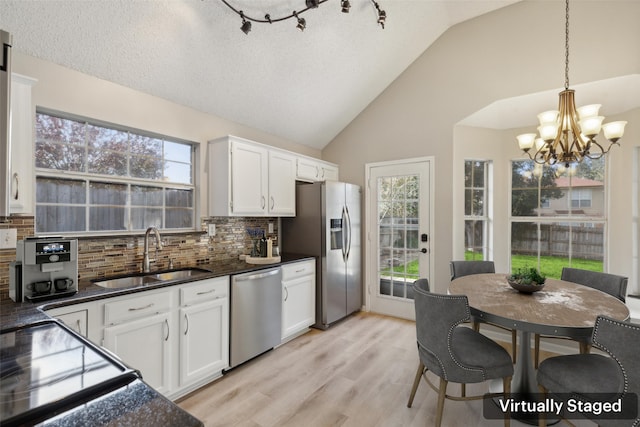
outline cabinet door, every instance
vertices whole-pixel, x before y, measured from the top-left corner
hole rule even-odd
[[[32,214],[34,210],[34,138],[33,134],[35,113],[32,102],[32,86],[36,80],[20,75],[12,74],[11,105],[12,112],[11,129],[11,169],[9,178],[11,190],[10,195],[10,214]]]
[[[104,346],[113,352],[132,368],[140,370],[144,381],[161,393],[166,394],[171,390],[171,348],[175,332],[168,312],[114,326],[105,328],[104,333]]]
[[[56,315],[55,318],[61,321],[70,328],[79,334],[85,337],[88,337],[88,329],[87,327],[88,323],[87,319],[88,315],[88,310],[80,310],[72,312]]]
[[[180,309],[180,383],[181,387],[227,368],[229,360],[228,356],[229,352],[228,329],[229,306],[227,297]]]
[[[261,215],[267,212],[268,155],[267,150],[261,147],[234,141],[232,145],[231,178],[232,210],[233,214],[249,215],[256,214]]]
[[[314,182],[319,180],[320,173],[320,169],[318,163],[312,159],[302,158],[297,158],[296,179],[304,181]]]
[[[277,151],[269,151],[269,174],[268,185],[269,189],[268,212],[273,215],[282,216],[295,216],[295,165],[296,161],[294,157],[285,153]]]
[[[339,179],[338,168],[331,165],[322,165],[321,168],[321,173],[320,180],[323,181],[338,181]]]
[[[293,280],[283,282],[283,304],[282,327],[282,340],[307,328],[315,322],[315,275],[301,277]]]

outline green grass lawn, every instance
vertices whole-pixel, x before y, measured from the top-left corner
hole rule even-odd
[[[547,256],[541,256],[541,273],[547,277],[554,278],[560,278],[563,267],[570,265],[568,258]],[[526,267],[537,267],[537,256],[515,255],[511,257],[512,271]],[[594,271],[603,271],[603,265],[602,261],[598,261],[578,259],[573,259],[570,267]],[[407,264],[406,273],[404,265],[386,269],[381,272],[383,274],[391,272],[415,276],[419,276],[418,269],[418,261],[416,260]],[[472,253],[466,253],[464,259],[472,260]]]

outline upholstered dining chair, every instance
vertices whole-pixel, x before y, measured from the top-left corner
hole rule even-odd
[[[599,290],[615,297],[625,303],[626,298],[626,292],[628,281],[627,277],[606,273],[573,268],[568,267],[564,267],[561,274],[561,280],[572,282],[591,287]],[[541,336],[538,334],[534,334],[534,364],[536,368],[539,366],[540,340]],[[589,351],[589,342],[580,342],[580,352],[585,353]],[[550,338],[559,338],[557,337],[547,337]]]
[[[450,264],[451,280],[461,277],[476,274],[495,273],[495,266],[493,261],[483,261],[478,260],[474,261],[451,261]],[[516,363],[516,355],[517,333],[516,329],[509,329],[496,325],[494,326],[507,330],[511,332],[512,356],[513,363]],[[478,319],[472,319],[473,328],[478,332],[480,327]]]
[[[483,398],[483,395],[473,396],[451,396],[446,394],[448,382],[465,384],[482,382],[492,379],[503,378],[504,393],[509,394],[513,367],[509,353],[498,344],[471,328],[458,325],[470,319],[470,312],[467,297],[463,295],[447,295],[431,293],[426,279],[414,282],[414,300],[419,364],[407,406],[412,405],[421,377],[438,393],[437,409],[435,425],[441,427],[445,399],[456,400],[469,400]],[[428,370],[439,378],[439,386],[435,385],[427,374]],[[505,416],[505,425],[509,426],[509,417]]]
[[[607,397],[603,394],[622,398],[627,397],[637,400],[640,393],[640,337],[640,325],[619,321],[603,316],[598,316],[595,325],[591,340],[594,346],[607,354],[577,354],[552,357],[541,362],[537,374],[537,380],[545,401],[547,394],[565,396],[585,401],[593,401],[595,393],[602,401]],[[599,426],[640,426],[640,417],[635,413],[635,420],[627,419],[623,420],[601,419],[596,420]],[[546,426],[544,415],[540,419],[539,426]]]

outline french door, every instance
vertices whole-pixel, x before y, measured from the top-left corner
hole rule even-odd
[[[413,300],[413,282],[419,278],[431,278],[431,265],[432,261],[430,232],[433,216],[431,210],[432,158],[421,158],[399,161],[370,164],[366,166],[368,187],[367,200],[367,252],[368,256],[367,269],[367,308],[371,311],[409,319],[415,319]]]

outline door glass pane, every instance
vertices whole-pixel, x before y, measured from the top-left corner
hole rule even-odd
[[[419,185],[419,176],[415,175],[387,177],[378,178],[377,184],[378,192],[379,272],[379,294],[404,299],[413,299],[412,283],[419,278],[418,268],[419,264],[419,207],[418,203]]]

